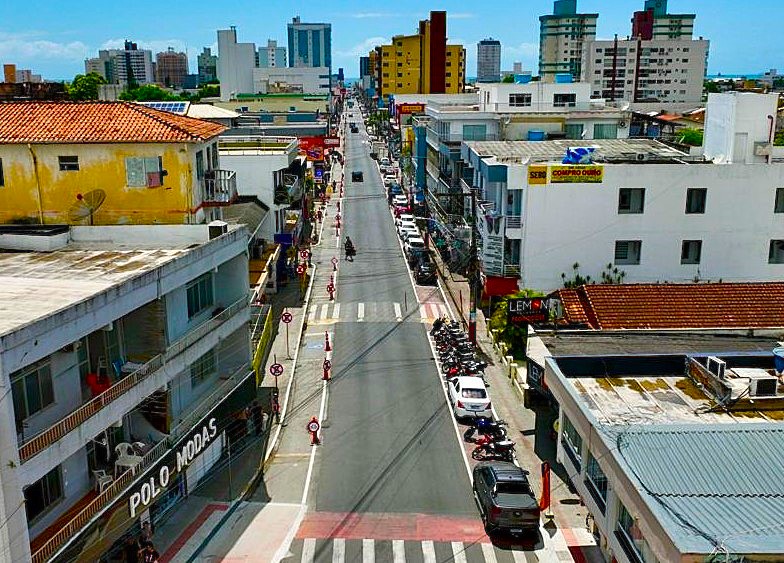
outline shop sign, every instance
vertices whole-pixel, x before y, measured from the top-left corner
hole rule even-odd
[[[424,113],[425,109],[425,104],[421,103],[409,104],[399,104],[397,107],[397,113],[402,115],[407,114],[419,114]]]
[[[548,173],[547,166],[536,166],[532,165],[528,167],[528,185],[547,185],[547,175]]]
[[[131,518],[135,518],[138,511],[146,508],[161,492],[165,491],[172,477],[179,473],[189,465],[214,439],[217,434],[216,418],[212,417],[203,425],[201,429],[191,434],[190,438],[182,444],[176,454],[176,466],[171,468],[165,463],[161,465],[157,473],[153,472],[137,491],[132,493],[128,501]]]
[[[527,361],[527,381],[530,385],[534,385],[540,388],[543,384],[544,376],[544,368],[530,358]]]
[[[323,138],[323,146],[328,147],[336,147],[340,145],[340,139],[337,137],[327,137]]]
[[[599,165],[554,165],[550,167],[550,183],[603,183],[603,166]]]
[[[524,298],[508,299],[507,304],[507,323],[517,325],[530,323],[543,322],[549,319],[549,300],[546,298],[539,298]]]

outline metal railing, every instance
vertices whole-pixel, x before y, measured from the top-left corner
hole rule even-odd
[[[203,178],[204,192],[203,204],[206,206],[219,206],[228,205],[234,202],[237,198],[236,173],[232,170],[213,169],[205,171],[205,177]]]
[[[73,430],[158,370],[167,362],[174,358],[232,317],[242,309],[248,306],[248,296],[244,296],[217,314],[198,326],[170,345],[165,352],[154,357],[141,367],[116,383],[104,392],[82,405],[52,426],[31,438],[19,447],[20,462],[25,462]]]

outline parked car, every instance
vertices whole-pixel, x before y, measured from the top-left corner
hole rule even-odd
[[[384,177],[384,185],[388,187],[392,185],[393,184],[397,183],[397,177],[393,174],[385,174]]]
[[[464,418],[472,418],[480,416],[491,418],[493,415],[491,408],[491,402],[482,377],[464,376],[452,378],[449,382],[448,387],[449,395],[455,417],[459,419]]]
[[[437,274],[435,266],[432,261],[426,261],[420,260],[414,271],[414,277],[417,284],[422,285],[435,285],[437,281]]]
[[[473,470],[473,490],[487,534],[503,531],[515,534],[521,534],[525,532],[536,532],[539,527],[540,511],[537,500],[528,481],[528,472],[510,462],[488,461],[477,464]]]
[[[432,263],[429,253],[424,249],[422,250],[417,250],[409,252],[407,256],[407,260],[409,267],[414,271],[422,260],[428,263]]]
[[[411,207],[408,205],[403,205],[395,204],[393,208],[394,213],[395,217],[399,216],[403,214],[407,214],[411,211]]]
[[[407,257],[410,252],[416,250],[425,250],[425,245],[424,240],[418,237],[409,237],[405,242],[404,247]]]
[[[392,183],[388,188],[388,192],[393,196],[398,195],[402,195],[403,193],[402,187],[397,183]]]
[[[361,171],[353,171],[351,175],[351,178],[352,182],[363,182],[363,172]]]
[[[420,237],[420,233],[415,224],[405,223],[398,227],[398,235],[404,242],[411,236]]]
[[[395,195],[393,198],[393,205],[408,205],[408,199],[405,195],[399,194],[400,195]]]
[[[388,167],[391,165],[389,158],[385,157],[383,158],[382,158],[380,162],[381,166]]]
[[[397,217],[396,216],[395,223],[398,227],[401,223],[406,222],[415,222],[415,216],[410,214],[403,214]]]

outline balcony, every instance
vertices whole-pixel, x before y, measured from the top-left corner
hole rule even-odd
[[[98,495],[91,493],[75,504],[72,510],[67,512],[39,536],[46,534],[45,544],[35,540],[31,543],[32,563],[44,563],[54,556],[58,550],[71,539],[77,537],[93,518],[119,498],[145,476],[146,471],[167,455],[172,447],[235,388],[248,377],[252,376],[249,366],[245,364],[223,379],[215,389],[190,410],[187,416],[170,430],[170,434],[146,453],[138,464],[126,471],[118,477]]]
[[[230,205],[237,199],[236,175],[235,171],[215,169],[205,171],[205,175],[202,181],[204,194],[203,203],[204,207],[218,207]]]
[[[155,356],[139,368],[118,381],[104,392],[81,406],[47,429],[34,436],[19,447],[20,463],[24,463],[74,430],[160,370],[166,363],[173,360],[193,345],[225,323],[248,305],[248,297],[242,297],[215,316],[195,328],[173,343],[161,354]]]
[[[282,179],[276,187],[275,190],[274,203],[277,205],[287,205],[299,200],[302,196],[302,182],[298,176],[291,174],[283,174]]]

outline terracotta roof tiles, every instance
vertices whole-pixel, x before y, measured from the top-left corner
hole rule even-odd
[[[0,143],[10,144],[33,143],[70,143],[179,142],[201,142],[215,137],[227,129],[223,126],[215,123],[173,114],[130,102],[0,102]]]

